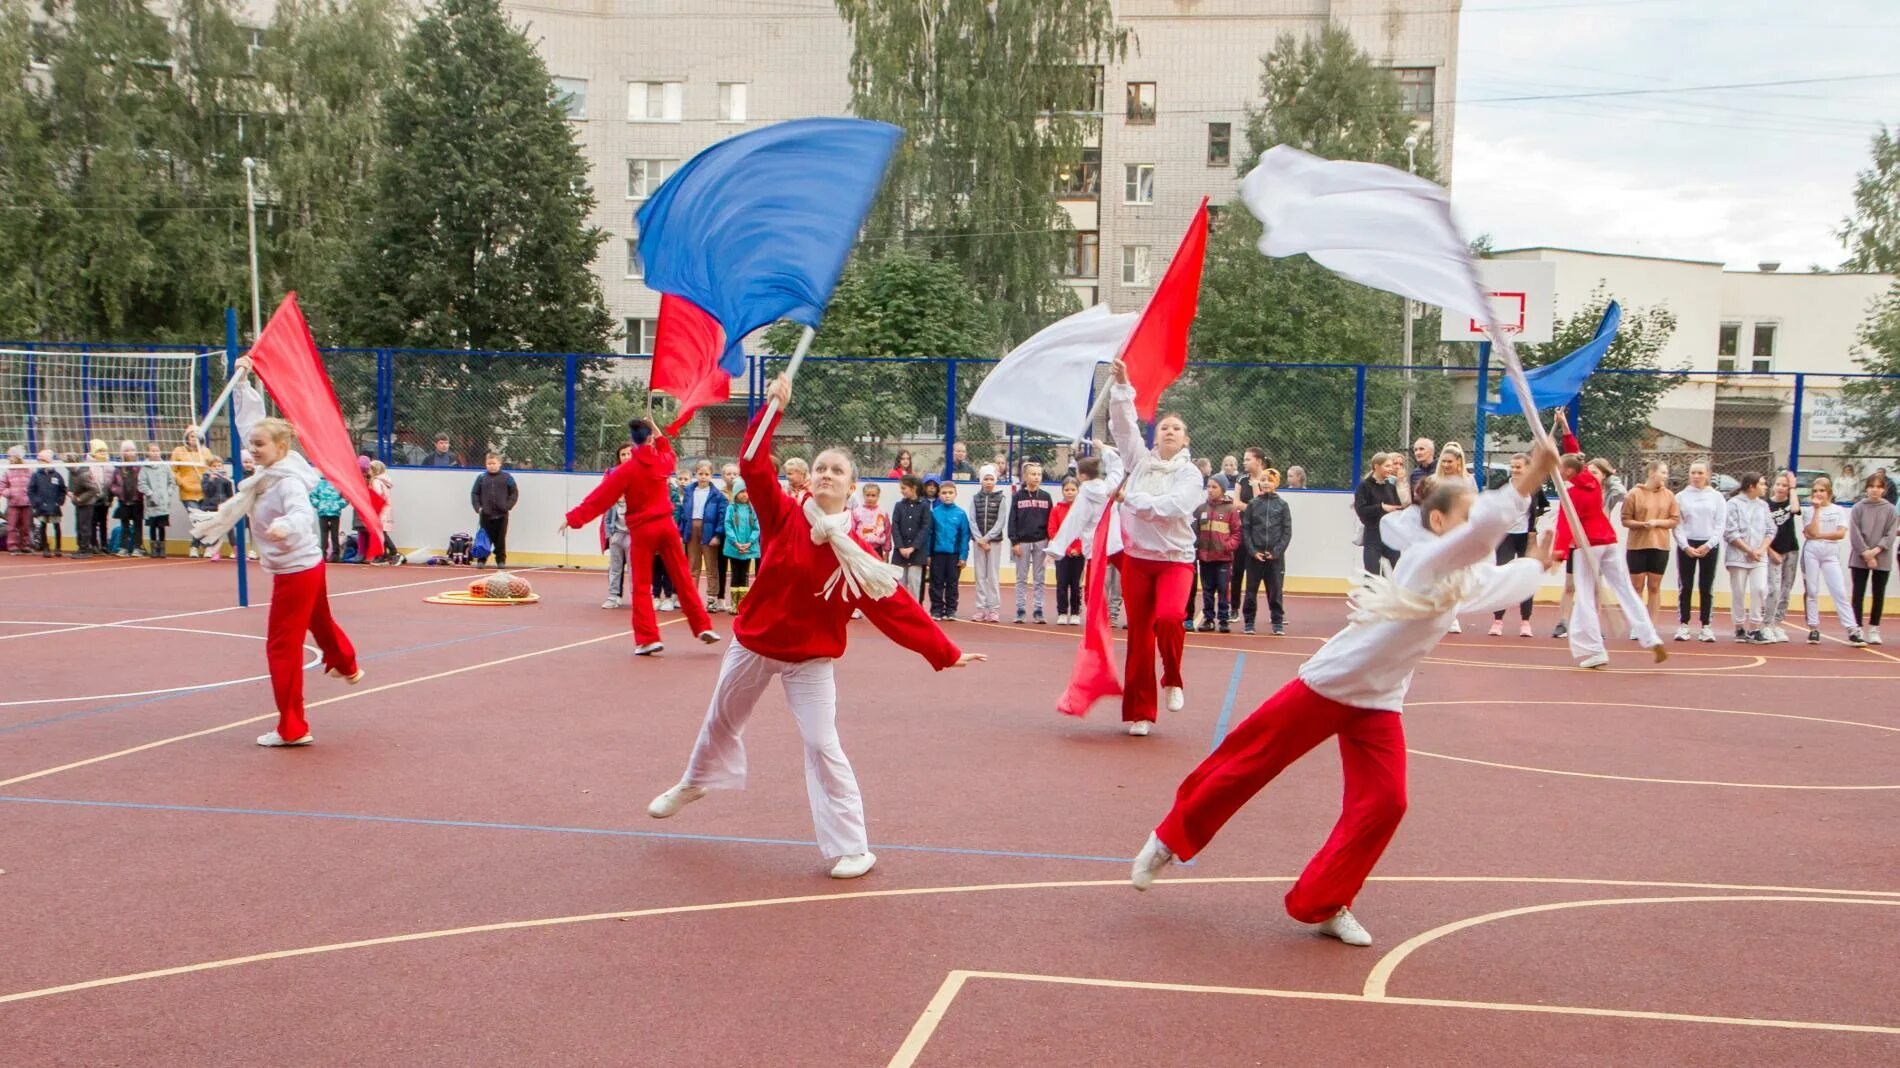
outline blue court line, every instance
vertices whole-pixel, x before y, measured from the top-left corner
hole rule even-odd
[[[120,710],[202,693],[235,684],[228,680],[88,709],[79,710],[28,722],[0,727],[0,735],[63,722],[87,718]],[[446,640],[401,647],[369,655],[359,655],[359,662],[369,662],[404,653],[435,648],[532,629],[527,626],[517,626]],[[314,664],[308,670],[316,670],[322,665]],[[255,683],[265,679],[254,679]]]
[[[1219,716],[1210,748],[1210,752],[1219,746],[1228,732],[1231,716],[1236,702],[1243,673],[1245,652],[1237,653],[1229,684]]]
[[[0,802],[7,803],[188,813],[263,816],[406,825],[537,832],[610,837],[737,844],[818,847],[812,840],[644,831],[613,828],[574,827],[308,811],[66,799],[0,795]],[[873,843],[874,849],[923,853],[1038,860],[1053,860],[1128,864],[1130,858],[1087,855],[882,843]]]

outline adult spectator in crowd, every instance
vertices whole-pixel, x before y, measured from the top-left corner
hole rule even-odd
[[[1380,526],[1385,516],[1401,510],[1396,477],[1404,459],[1399,454],[1381,452],[1374,455],[1365,476],[1357,486],[1354,497],[1354,512],[1362,526],[1362,567],[1369,573],[1379,574],[1382,561],[1396,565],[1398,553],[1385,547],[1381,539]]]
[[[438,432],[434,439],[434,451],[426,457],[421,466],[435,468],[453,468],[461,466],[461,462],[450,449],[450,438],[446,432]]]
[[[1418,483],[1424,478],[1436,473],[1438,456],[1435,444],[1431,438],[1421,437],[1414,442],[1412,449],[1413,465],[1407,482],[1412,496],[1416,496]]]
[[[951,460],[949,466],[949,475],[952,479],[965,480],[972,480],[977,477],[977,473],[970,460],[966,443],[959,441],[953,444]]]

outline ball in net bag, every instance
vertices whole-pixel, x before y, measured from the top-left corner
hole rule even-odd
[[[502,572],[476,578],[469,583],[468,592],[473,597],[491,599],[509,599],[524,598],[533,595],[533,589],[526,579],[512,573]]]

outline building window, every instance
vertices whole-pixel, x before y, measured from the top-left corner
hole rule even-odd
[[[1430,119],[1433,114],[1435,99],[1435,67],[1416,67],[1412,68],[1393,68],[1401,94],[1402,109],[1408,114],[1418,118]]]
[[[1121,278],[1123,286],[1138,287],[1145,287],[1152,284],[1151,271],[1151,246],[1123,245],[1121,249]]]
[[[1096,278],[1099,272],[1099,231],[1075,231],[1064,235],[1064,257],[1062,273],[1065,278]]]
[[[675,171],[679,161],[671,159],[629,159],[628,164],[628,175],[627,198],[632,199],[645,199],[653,195]]]
[[[719,83],[719,92],[718,122],[743,122],[747,120],[747,93],[748,87],[746,83]]]
[[[1232,128],[1231,123],[1208,123],[1207,162],[1209,166],[1229,166],[1231,161],[1231,138]]]
[[[1751,370],[1758,372],[1772,371],[1773,367],[1778,326],[1771,323],[1758,323],[1754,325]]]
[[[268,30],[261,28],[240,26],[239,30],[246,42],[247,62],[247,69],[255,71],[259,55],[269,45]]]
[[[626,239],[627,259],[627,265],[625,277],[629,279],[644,279],[644,270],[639,251],[639,240],[637,234]]]
[[[628,120],[635,122],[677,122],[681,120],[682,108],[683,82],[628,82]]]
[[[1152,204],[1154,199],[1154,180],[1155,164],[1125,164],[1125,177],[1124,204],[1143,205]]]
[[[658,324],[657,319],[635,318],[624,319],[626,355],[649,355],[653,353]]]
[[[1055,186],[1056,196],[1064,198],[1093,198],[1100,195],[1100,148],[1083,148],[1080,163],[1065,165],[1058,170]]]
[[[555,103],[563,109],[567,120],[582,120],[586,119],[587,89],[588,82],[584,79],[557,77],[553,79],[553,96]]]
[[[1739,350],[1740,323],[1722,323],[1719,329],[1717,371],[1730,372],[1736,370],[1736,360]]]
[[[1126,107],[1126,120],[1132,124],[1154,124],[1156,114],[1156,82],[1131,82],[1127,84]]]

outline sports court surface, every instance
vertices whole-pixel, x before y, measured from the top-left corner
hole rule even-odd
[[[1420,670],[1407,711],[1412,805],[1390,851],[1354,908],[1377,941],[1361,950],[1315,936],[1283,915],[1279,898],[1338,814],[1338,759],[1324,746],[1271,786],[1201,857],[1142,895],[1127,887],[1128,862],[1180,780],[1223,731],[1283,682],[1343,617],[1338,599],[1293,598],[1288,637],[1190,636],[1187,705],[1144,740],[1123,736],[1110,709],[1078,722],[1053,713],[1077,630],[953,623],[953,637],[991,662],[940,676],[860,623],[839,672],[840,728],[864,789],[878,869],[858,882],[831,881],[811,840],[799,745],[779,693],[771,690],[748,735],[752,784],[656,823],[643,806],[680,774],[722,654],[669,626],[663,659],[634,659],[624,613],[601,610],[598,573],[531,571],[542,604],[514,609],[426,605],[468,572],[333,567],[334,606],[370,673],[358,688],[309,674],[313,748],[266,751],[252,742],[273,720],[261,649],[265,611],[232,609],[231,568],[187,561],[0,560],[0,1060],[9,1065],[1223,1065],[1516,1064],[1894,1065],[1900,1061],[1900,655],[1841,646],[1676,645],[1661,668],[1626,645],[1606,673],[1573,670],[1561,642],[1485,637],[1474,618]]]

